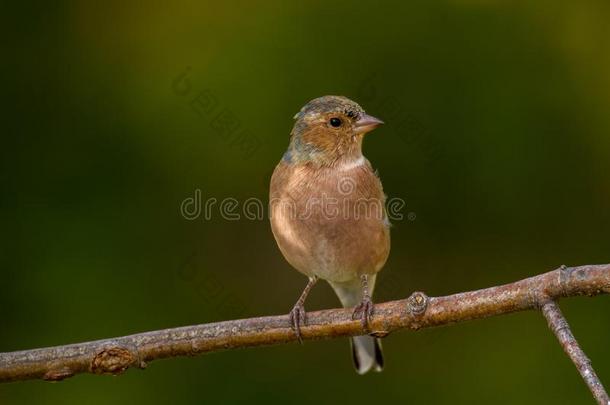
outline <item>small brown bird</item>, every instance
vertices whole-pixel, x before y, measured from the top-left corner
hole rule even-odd
[[[300,325],[306,322],[304,303],[309,292],[318,279],[326,280],[333,288],[345,308],[355,307],[353,318],[360,318],[366,329],[373,312],[372,295],[377,274],[386,262],[390,248],[390,227],[385,208],[385,197],[380,180],[362,153],[363,136],[381,124],[381,120],[366,114],[358,104],[342,96],[324,96],[308,102],[295,117],[296,122],[291,133],[289,147],[272,175],[270,189],[270,209],[272,230],[279,248],[288,262],[310,280],[290,313],[291,324],[297,336],[301,340]],[[379,339],[369,336],[352,337],[353,360],[357,371],[362,374],[372,369],[379,371],[384,367]]]

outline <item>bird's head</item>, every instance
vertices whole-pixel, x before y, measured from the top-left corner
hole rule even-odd
[[[363,109],[355,102],[343,96],[324,96],[315,99],[306,104],[295,116],[296,122],[291,133],[291,142],[284,159],[290,163],[304,163],[311,162],[318,165],[329,166],[343,159],[355,159],[360,158],[363,135],[380,125],[382,121],[365,113]]]

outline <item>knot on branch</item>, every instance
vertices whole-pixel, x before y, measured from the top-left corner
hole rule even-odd
[[[106,348],[99,352],[93,359],[90,368],[92,373],[99,374],[112,374],[114,375],[119,374],[126,370],[129,366],[136,362],[136,356],[129,350],[123,347],[109,347],[111,348]]]
[[[53,369],[48,371],[43,375],[43,379],[47,381],[60,381],[67,378],[71,377],[75,374],[74,373],[69,367],[65,366],[57,369]]]
[[[407,304],[409,312],[415,316],[420,316],[424,314],[427,308],[428,303],[429,299],[425,293],[421,292],[414,292],[409,296],[407,300]]]
[[[561,265],[559,268],[559,284],[562,294],[562,295],[566,295],[567,291],[566,286],[568,282],[571,273],[570,268],[569,268],[565,265]]]

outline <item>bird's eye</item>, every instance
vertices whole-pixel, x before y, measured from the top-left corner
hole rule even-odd
[[[337,128],[341,126],[342,122],[340,118],[334,117],[329,120],[331,126]]]

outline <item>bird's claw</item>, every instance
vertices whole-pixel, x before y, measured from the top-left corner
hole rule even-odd
[[[289,314],[290,322],[292,328],[299,342],[299,343],[303,344],[303,342],[300,328],[301,324],[306,322],[306,313],[303,304],[296,304],[290,312]]]
[[[370,298],[365,297],[359,305],[355,307],[352,316],[353,321],[360,318],[363,329],[368,330],[370,323],[374,310],[374,305]]]

